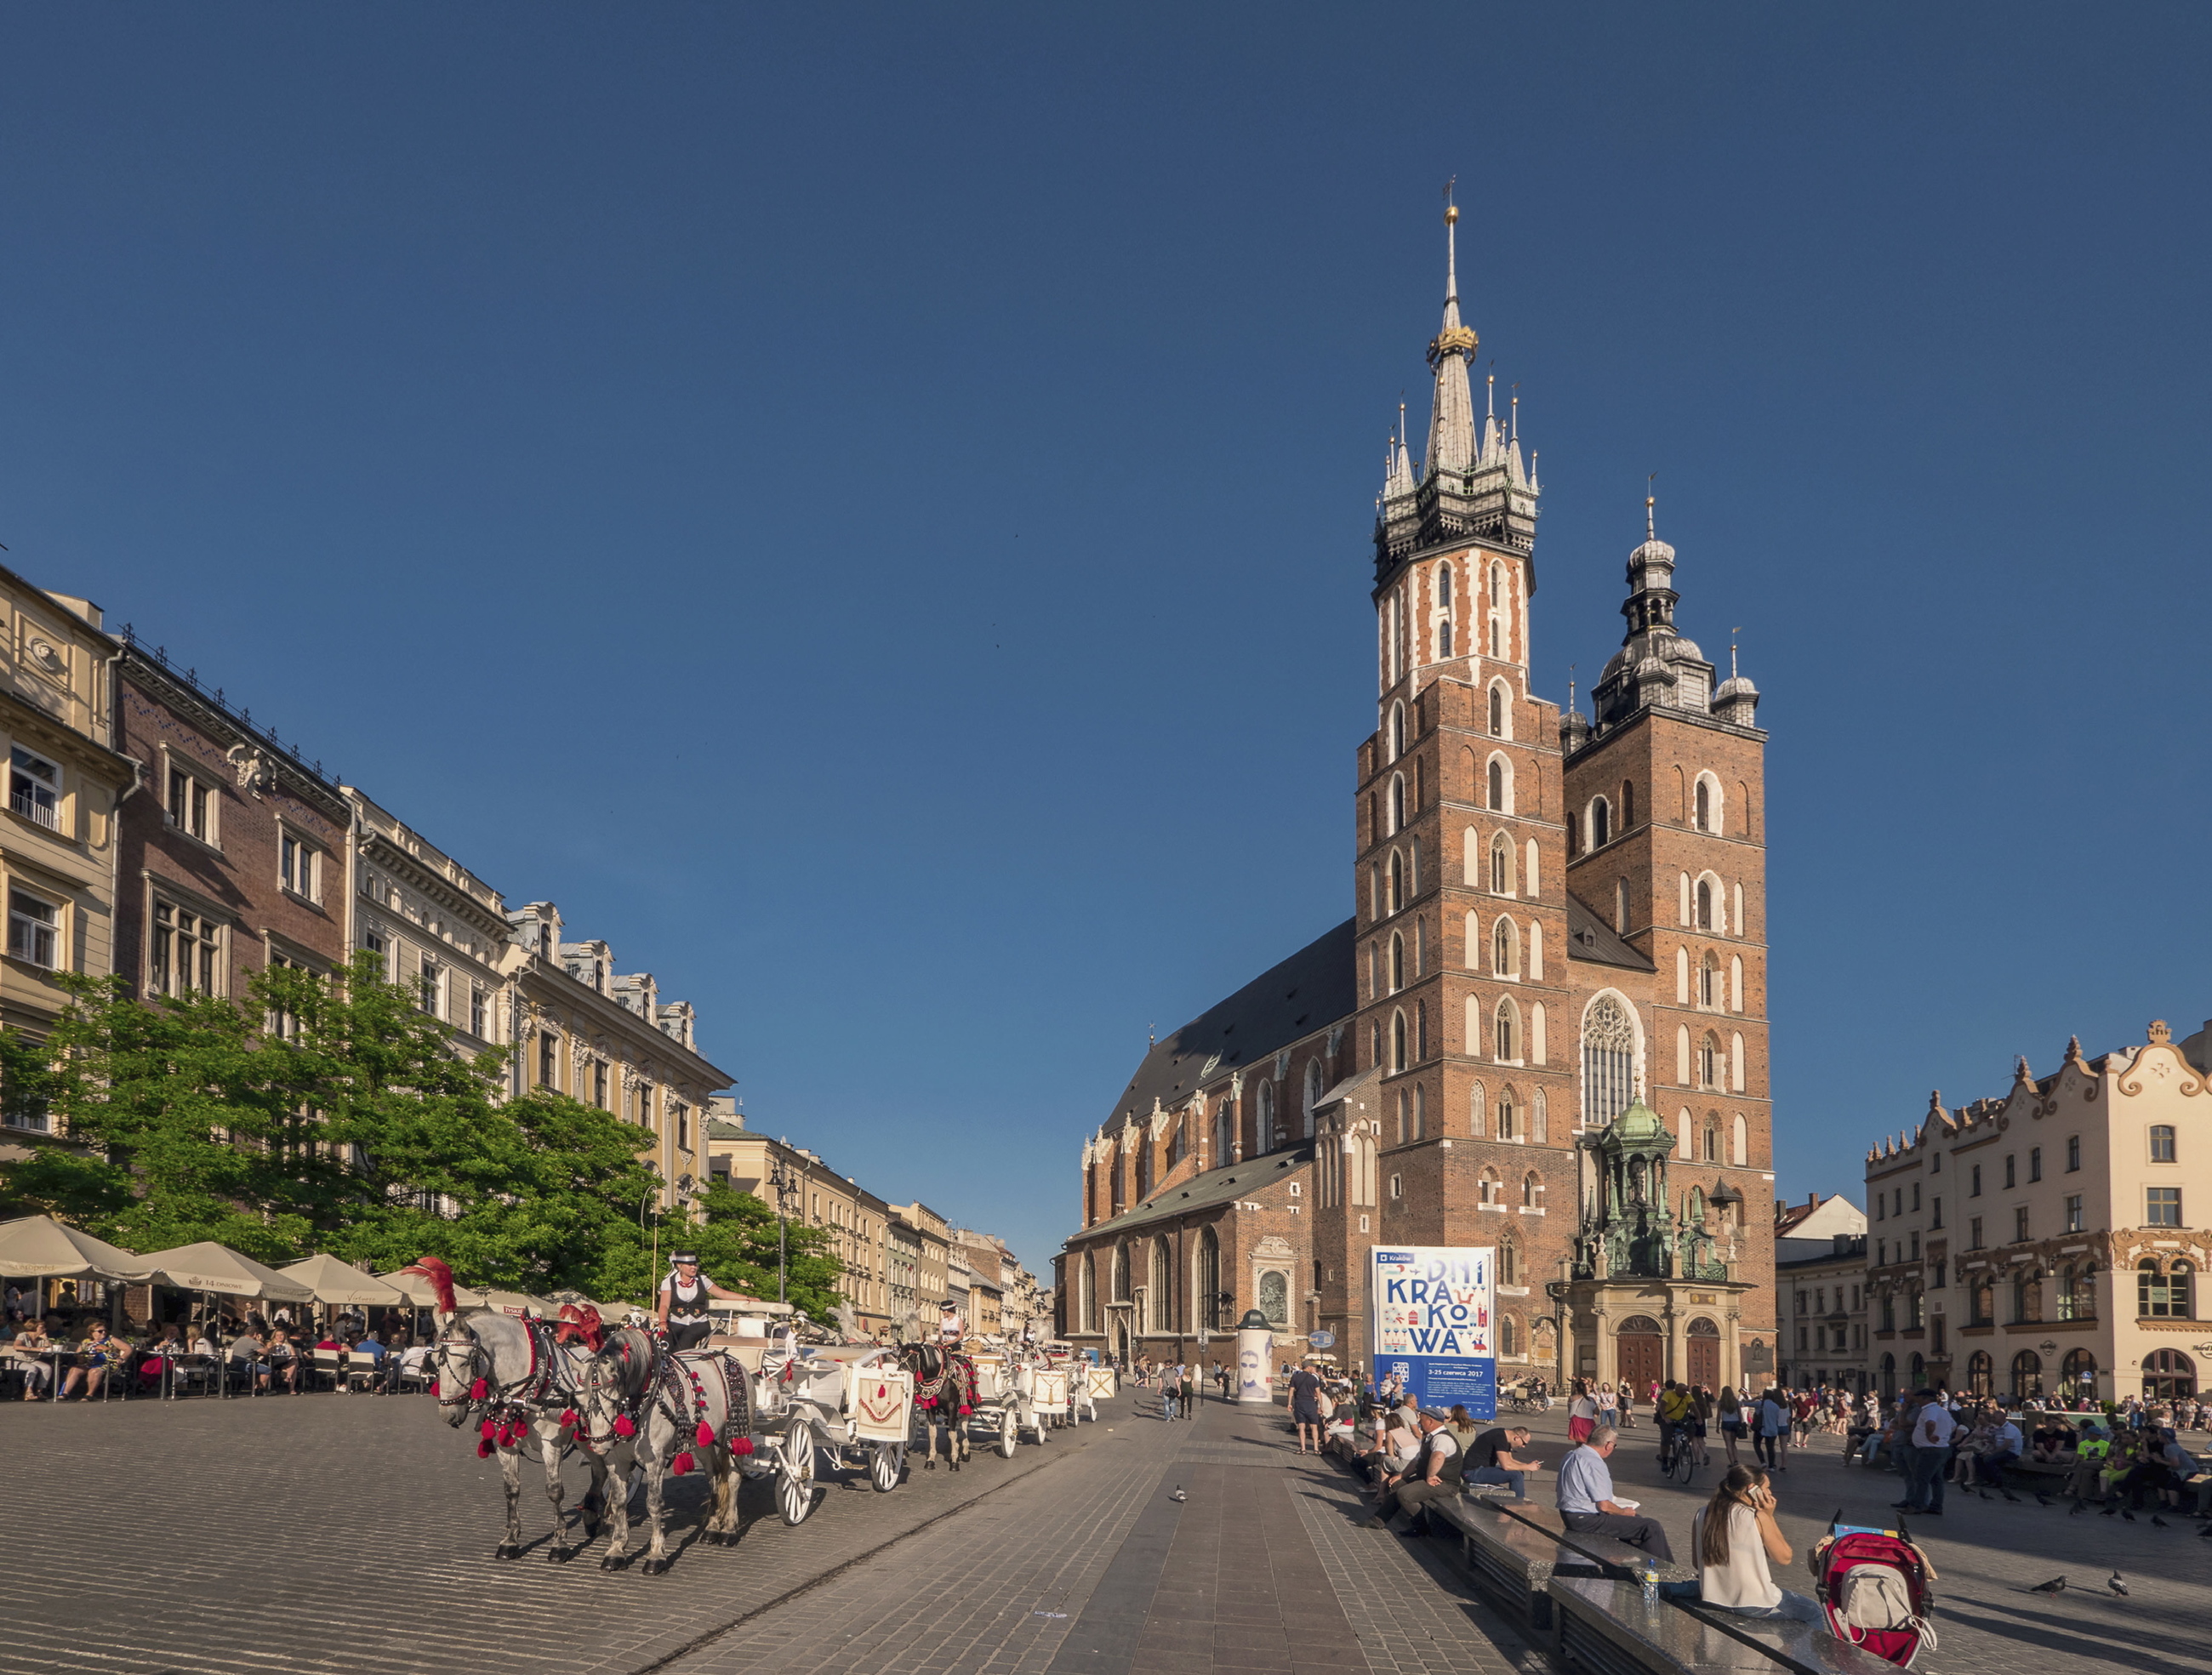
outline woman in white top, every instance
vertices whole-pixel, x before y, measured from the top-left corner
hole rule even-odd
[[[1709,1504],[1698,1514],[1692,1540],[1700,1597],[1706,1605],[1749,1616],[1784,1614],[1787,1599],[1796,1606],[1787,1614],[1802,1615],[1814,1602],[1786,1594],[1773,1581],[1769,1563],[1788,1565],[1795,1557],[1775,1522],[1776,1501],[1765,1471],[1739,1464],[1726,1472]]]
[[[1579,1444],[1586,1441],[1594,1429],[1598,1413],[1598,1401],[1587,1385],[1577,1380],[1575,1393],[1571,1405],[1568,1435],[1571,1444]]]

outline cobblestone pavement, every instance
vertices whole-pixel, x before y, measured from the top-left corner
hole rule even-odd
[[[2017,1505],[1951,1490],[1942,1518],[1910,1520],[1911,1531],[1936,1569],[1938,1646],[1915,1666],[1936,1675],[2039,1675],[2045,1671],[2124,1668],[2153,1675],[2208,1675],[2212,1660],[2212,1542],[2197,1538],[2194,1520],[2170,1520],[2166,1529],[2087,1514],[2069,1516],[2063,1496],[2046,1509],[2021,1490]],[[1776,1580],[1801,1593],[1811,1590],[1802,1557],[1838,1512],[1845,1522],[1893,1527],[1904,1481],[1893,1473],[1842,1464],[1842,1439],[1817,1434],[1808,1448],[1784,1455],[1789,1470],[1776,1475],[1783,1532],[1800,1556],[1794,1575]],[[1647,1422],[1625,1434],[1610,1462],[1620,1489],[1665,1525],[1678,1559],[1688,1561],[1691,1519],[1727,1463],[1718,1438],[1710,1445],[1713,1463],[1685,1490],[1659,1478],[1656,1431]],[[1528,1421],[1538,1436],[1531,1450],[1551,1467],[1566,1449],[1564,1406]],[[1550,1504],[1557,1481],[1549,1469],[1530,1488],[1531,1496]],[[2033,1594],[2027,1589],[2063,1575],[2069,1586],[2058,1597]],[[2106,1581],[2117,1569],[2130,1592],[2125,1599],[2109,1593]]]
[[[330,1397],[12,1410],[5,1418],[14,1514],[0,1672],[320,1675],[323,1671],[709,1675],[753,1669],[862,1675],[1191,1675],[1219,1669],[1254,1675],[1540,1675],[1547,1661],[1457,1576],[1440,1545],[1355,1528],[1366,1507],[1341,1469],[1297,1455],[1281,1416],[1206,1404],[1196,1422],[1166,1425],[1150,1395],[1124,1394],[1091,1424],[951,1473],[914,1471],[893,1495],[834,1485],[805,1525],[783,1528],[763,1485],[744,1492],[745,1531],[734,1551],[696,1545],[703,1486],[674,1486],[675,1566],[662,1578],[600,1571],[598,1544],[568,1567],[544,1563],[550,1508],[533,1489],[525,1497],[526,1558],[495,1562],[501,1518],[496,1472],[421,1400]],[[2170,1529],[1954,1496],[1944,1517],[1918,1528],[1942,1575],[1935,1675],[2124,1666],[2150,1675],[2212,1675],[2212,1550],[2185,1522]],[[1841,1466],[1838,1445],[1823,1441],[1782,1478],[1785,1532],[1802,1549],[1834,1513],[1880,1522],[1899,1480]],[[1649,1428],[1630,1433],[1615,1473],[1686,1552],[1690,1515],[1713,1475],[1685,1491],[1657,1480]],[[1554,1462],[1565,1442],[1563,1414],[1537,1419],[1540,1457]],[[2072,1586],[2057,1599],[2023,1590],[2060,1573]],[[2113,1568],[2128,1579],[2130,1599],[2105,1593]]]

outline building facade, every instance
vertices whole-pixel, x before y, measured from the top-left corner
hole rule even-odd
[[[1773,1371],[1772,1229],[1763,1214],[1772,1185],[1765,1021],[1763,750],[1754,687],[1733,671],[1727,681],[1675,626],[1674,552],[1651,526],[1628,560],[1625,639],[1595,687],[1590,719],[1537,697],[1531,683],[1538,483],[1511,412],[1474,420],[1468,373],[1478,338],[1462,321],[1449,227],[1443,325],[1429,348],[1433,392],[1425,461],[1417,472],[1402,429],[1390,442],[1375,531],[1376,713],[1356,762],[1352,919],[1155,1047],[1083,1154],[1082,1217],[1054,1280],[1067,1335],[1120,1352],[1170,1356],[1256,1307],[1286,1344],[1318,1330],[1364,1360],[1367,1252],[1377,1242],[1495,1247],[1501,1371],[1736,1382]]]
[[[244,997],[251,974],[274,966],[296,966],[326,974],[344,963],[351,814],[342,788],[156,652],[132,643],[117,665],[116,709],[122,749],[141,764],[142,785],[118,813],[117,968],[140,997],[207,994]]]
[[[412,993],[419,1010],[454,1029],[456,1046],[472,1058],[495,1046],[512,1044],[516,1007],[507,968],[512,929],[501,894],[361,792],[349,786],[343,792],[349,816],[352,921],[349,932],[353,950],[374,955],[387,981]],[[517,1091],[518,1065],[509,1063],[509,1090]]]
[[[116,726],[114,671],[124,645],[104,631],[100,609],[87,600],[50,593],[0,567],[0,613],[4,613],[4,678],[0,678],[0,708],[9,757],[9,817],[0,838],[0,889],[9,919],[4,962],[0,962],[0,1023],[39,1035],[69,1001],[54,979],[64,972],[102,978],[115,969],[119,935],[120,812],[144,793]],[[52,1120],[43,1108],[8,1101],[0,1158],[22,1155],[14,1140],[52,1133]],[[133,897],[143,892],[133,877]]]
[[[544,1086],[618,1115],[641,1129],[640,1150],[659,1175],[660,1209],[689,1214],[708,1172],[706,1128],[710,1098],[734,1079],[699,1054],[692,1032],[690,1009],[661,1004],[649,974],[619,975],[611,950],[601,941],[564,942],[559,909],[550,901],[536,901],[506,913],[511,932],[500,962],[509,986],[515,1092]]]
[[[2163,1022],[2151,1023],[2144,1041],[2088,1059],[2073,1040],[2054,1073],[2037,1078],[2022,1058],[2008,1093],[1947,1111],[1937,1095],[1915,1132],[1887,1139],[1868,1153],[1869,1380],[1885,1395],[1930,1382],[1981,1393],[2172,1397],[2199,1390],[2212,1344],[2200,1314],[2200,1282],[2212,1241],[2193,1220],[2212,1199],[2212,1025],[2178,1044]]]

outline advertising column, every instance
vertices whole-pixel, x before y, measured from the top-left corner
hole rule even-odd
[[[1237,1338],[1236,1401],[1240,1405],[1273,1405],[1273,1331],[1263,1314],[1255,1309],[1248,1311],[1237,1325]]]
[[[1496,1415],[1496,1365],[1493,1339],[1493,1247],[1376,1247],[1371,1249],[1369,1299],[1374,1375],[1378,1381],[1392,1375],[1424,1407],[1462,1404],[1478,1420],[1489,1421]]]

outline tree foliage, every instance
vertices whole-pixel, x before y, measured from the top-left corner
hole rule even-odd
[[[47,1211],[137,1252],[212,1238],[271,1264],[321,1250],[386,1269],[428,1253],[443,1256],[465,1282],[537,1291],[573,1287],[597,1296],[644,1294],[655,1177],[637,1154],[638,1130],[597,1108],[544,1090],[502,1100],[503,1049],[464,1059],[446,1025],[418,1010],[410,992],[385,982],[374,956],[362,956],[336,984],[294,968],[257,972],[240,1001],[203,996],[134,1000],[119,980],[67,979],[74,999],[42,1044],[0,1029],[0,1088],[15,1104],[44,1103],[69,1138],[0,1167],[0,1200],[15,1213]],[[717,1204],[744,1196],[719,1189],[709,1196],[708,1233],[728,1240],[731,1260],[758,1269],[759,1217],[767,1215],[768,1295],[774,1295],[774,1216]],[[836,1276],[830,1262],[826,1277],[810,1267],[806,1284],[820,1289]]]

